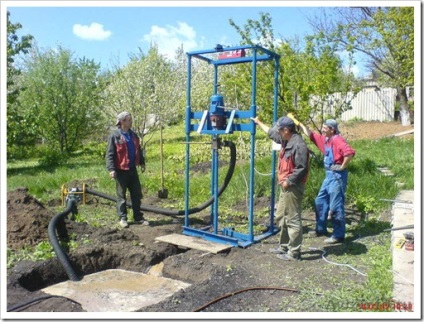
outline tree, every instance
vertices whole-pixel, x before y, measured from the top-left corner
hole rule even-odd
[[[20,90],[16,83],[16,76],[21,74],[21,70],[15,64],[15,57],[20,54],[27,54],[32,45],[31,44],[34,37],[30,35],[26,35],[19,38],[16,32],[23,27],[20,23],[13,24],[10,20],[10,12],[7,12],[7,83],[8,93],[7,100],[8,104],[15,102]]]
[[[315,29],[342,50],[361,53],[367,57],[368,67],[373,74],[377,75],[381,86],[387,86],[396,88],[398,93],[402,123],[404,126],[410,125],[410,116],[406,88],[414,84],[414,7],[350,7],[348,8],[334,8],[335,17],[329,20],[325,14],[323,19],[314,19],[310,20]]]
[[[37,130],[40,136],[53,149],[68,153],[79,147],[84,139],[97,132],[101,124],[100,101],[100,96],[102,89],[102,84],[99,74],[100,66],[92,60],[82,59],[74,59],[70,50],[59,48],[42,52],[36,49],[32,52],[32,56],[26,62],[26,72],[23,79],[26,89],[21,95],[20,100],[24,109],[36,117]]]
[[[301,121],[312,121],[317,129],[321,128],[322,121],[331,113],[331,117],[338,117],[346,110],[350,108],[350,102],[353,98],[357,90],[353,85],[352,79],[353,75],[343,72],[341,60],[337,55],[335,48],[321,38],[313,36],[309,36],[304,39],[305,43],[302,47],[298,39],[276,39],[274,35],[271,18],[268,13],[261,13],[259,21],[249,19],[242,29],[230,19],[230,23],[242,37],[242,43],[252,45],[257,44],[281,55],[279,75],[279,106],[278,115],[282,115],[288,112],[294,112]],[[274,65],[264,64],[257,72],[258,85],[257,105],[262,107],[261,113],[268,122],[272,116],[272,98],[268,93],[272,93]],[[239,85],[243,84],[247,89],[249,77],[244,76],[249,71],[240,66],[237,81]]]
[[[147,55],[140,51],[139,53],[132,56],[130,61],[125,67],[116,69],[112,76],[108,85],[105,100],[106,112],[110,118],[114,118],[119,112],[126,111],[130,112],[133,117],[133,128],[137,133],[143,137],[148,133],[153,133],[155,129],[159,129],[159,124],[164,125],[177,120],[184,115],[184,105],[182,105],[182,97],[185,97],[185,91],[183,76],[170,61],[163,56],[159,54],[157,47],[153,46],[149,50]],[[148,138],[143,141],[143,147],[147,144]],[[149,124],[151,119],[154,120],[153,124]]]
[[[19,146],[21,151],[23,146],[34,143],[35,136],[31,115],[26,115],[20,112],[20,108],[17,99],[20,93],[23,89],[19,82],[19,78],[21,74],[21,69],[17,66],[16,57],[27,54],[32,45],[33,36],[29,35],[25,35],[21,37],[17,35],[18,30],[22,28],[22,24],[18,23],[13,24],[10,20],[10,13],[7,11],[7,139],[8,155],[10,155],[14,147]]]

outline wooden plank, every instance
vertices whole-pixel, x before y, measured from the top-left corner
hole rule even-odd
[[[394,137],[401,136],[414,133],[414,129],[411,129],[411,130],[400,132],[386,136],[389,137]]]
[[[205,240],[199,237],[188,236],[184,235],[177,234],[173,234],[156,237],[155,240],[172,244],[189,248],[210,252],[215,254],[228,249],[232,247],[231,245],[227,245],[213,242]]]

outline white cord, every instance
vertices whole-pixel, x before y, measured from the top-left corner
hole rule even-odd
[[[261,173],[255,168],[254,167],[255,172],[260,175],[265,176],[270,176],[273,174],[271,173],[267,174]]]
[[[402,278],[411,284],[414,285],[414,283],[404,277],[398,273],[393,270],[388,270],[391,272]]]
[[[339,266],[345,266],[350,268],[355,271],[359,274],[363,276],[367,276],[367,274],[365,274],[359,271],[350,265],[346,264],[342,264],[333,262],[326,259],[324,255],[325,255],[326,251],[321,249],[315,248],[310,247],[311,250],[319,250],[323,252],[322,257],[327,263],[333,264]]]

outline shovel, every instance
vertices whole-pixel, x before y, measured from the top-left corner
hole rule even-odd
[[[168,198],[168,189],[165,189],[164,186],[164,173],[163,154],[163,140],[162,129],[162,125],[160,125],[160,149],[161,167],[161,190],[158,191],[158,197],[162,199],[164,199]]]

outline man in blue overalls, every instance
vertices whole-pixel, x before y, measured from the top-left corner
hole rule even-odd
[[[322,134],[310,131],[309,128],[296,120],[295,121],[302,129],[302,130],[319,149],[324,155],[324,164],[326,175],[319,192],[315,200],[316,224],[316,230],[309,236],[318,236],[327,234],[327,221],[331,218],[333,228],[333,232],[330,238],[323,241],[328,244],[334,244],[344,241],[345,235],[345,208],[344,208],[348,174],[347,173],[347,166],[355,155],[355,151],[345,140],[340,134],[337,122],[333,119],[327,119],[322,126]]]

